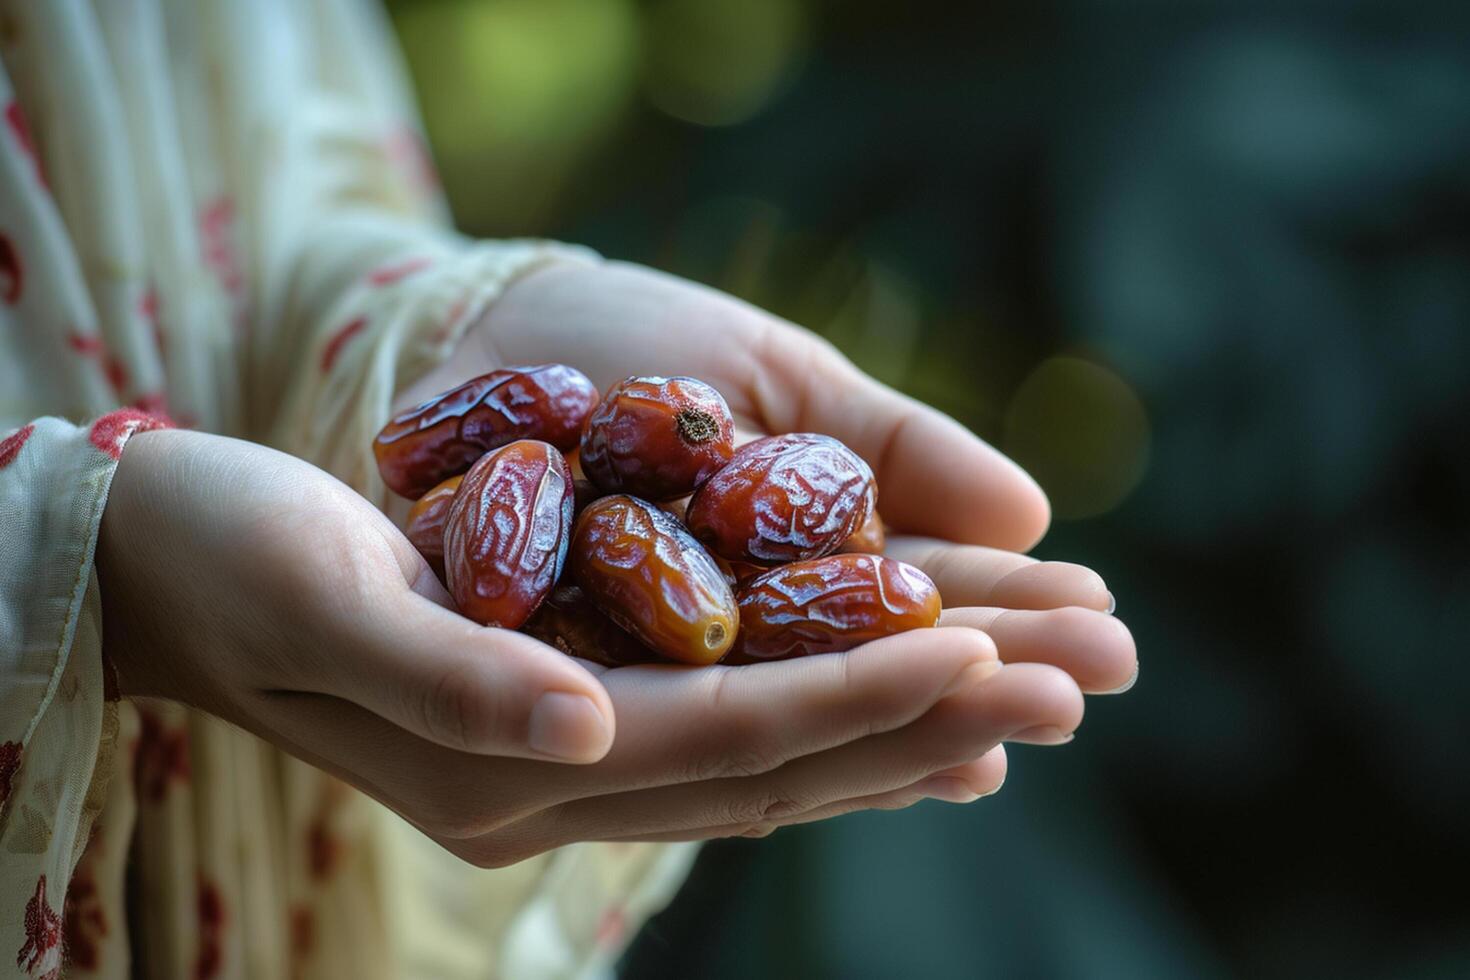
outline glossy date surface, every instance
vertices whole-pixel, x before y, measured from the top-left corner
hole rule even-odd
[[[578,657],[609,667],[614,667],[656,661],[657,655],[601,612],[580,587],[573,584],[562,584],[557,586],[543,603],[523,626],[522,631],[570,656]]]
[[[710,664],[722,658],[734,640],[740,619],[735,598],[714,560],[676,519],[649,502],[625,495],[614,495],[594,501],[578,517],[568,557],[568,569],[572,578],[605,614],[662,656],[685,663]]]
[[[734,423],[724,399],[712,386],[691,377],[630,377],[609,390],[590,416],[580,442],[581,465],[588,478],[608,493],[625,493],[658,502],[687,495],[728,462],[734,450]]]
[[[404,533],[408,539],[422,555],[432,563],[443,558],[444,551],[443,538],[445,525],[453,499],[464,478],[462,475],[449,478],[432,488],[413,505],[407,516]]]
[[[886,529],[876,510],[872,510],[861,527],[852,534],[838,549],[841,553],[853,553],[881,555],[886,545]]]
[[[738,449],[729,463],[708,480],[691,498],[685,520],[694,536],[721,557],[767,565],[812,559],[835,552],[867,519],[877,502],[873,473],[861,457],[833,437],[809,433],[796,433],[759,439]]]
[[[397,414],[378,434],[372,445],[381,476],[388,488],[408,498],[417,498],[444,479],[465,471],[486,452],[519,439],[537,439],[567,451],[576,446],[585,420],[598,402],[598,390],[584,374],[563,364],[503,368],[481,376]]]
[[[520,627],[550,593],[560,575],[566,557],[574,513],[572,478],[562,453],[546,442],[522,439],[487,453],[469,470],[451,504],[444,532],[444,561],[447,588],[462,614],[484,625],[514,629]]]
[[[898,560],[869,555],[842,554],[781,566],[743,584],[739,596],[741,631],[729,662],[744,663],[842,651],[892,634],[936,625],[941,611],[940,596],[932,581],[919,569]]]

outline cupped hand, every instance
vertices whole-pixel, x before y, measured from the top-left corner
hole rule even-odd
[[[1033,663],[1001,664],[988,634],[964,624],[903,634],[846,654],[735,668],[630,667],[603,672],[514,632],[479,627],[451,611],[441,585],[390,522],[349,488],[304,462],[251,444],[198,433],[163,431],[135,435],[118,467],[97,548],[106,646],[123,694],[172,698],[222,717],[341,777],[398,811],[451,851],[481,865],[503,865],[578,839],[687,839],[749,832],[864,806],[894,806],[924,796],[964,800],[997,787],[1004,774],[1003,740],[1060,741],[1081,719],[1081,694],[1067,667],[1079,650],[1037,648]],[[1121,670],[1131,650],[1091,656]]]

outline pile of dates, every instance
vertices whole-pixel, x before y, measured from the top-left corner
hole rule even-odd
[[[758,439],[736,449],[732,413],[716,389],[691,377],[630,377],[602,395],[582,372],[556,364],[502,369],[483,375],[397,415],[378,434],[372,447],[385,484],[415,502],[404,531],[440,575],[462,614],[484,625],[521,630],[570,654],[610,666],[666,660],[691,664],[746,663],[839,651],[891,634],[936,624],[941,602],[931,579],[909,564],[880,556],[885,534],[875,509],[877,490],[870,466],[840,441],[820,434],[795,433]]]

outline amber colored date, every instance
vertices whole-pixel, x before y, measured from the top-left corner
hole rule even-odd
[[[614,495],[594,501],[577,519],[568,559],[569,574],[608,617],[664,657],[691,664],[709,664],[721,659],[734,641],[740,619],[734,596],[713,559],[678,521],[651,503],[625,495]]]
[[[581,464],[588,478],[608,493],[626,493],[656,502],[669,500],[689,494],[729,461],[733,452],[733,420],[723,397],[710,385],[689,377],[630,377],[609,390],[589,418],[580,442]]]
[[[522,627],[522,631],[567,654],[610,667],[650,662],[658,659],[656,654],[618,626],[595,606],[580,587],[570,584],[562,584],[557,586],[546,600]]]
[[[867,519],[877,500],[872,471],[860,457],[836,439],[820,434],[796,433],[760,439],[740,448],[728,464],[696,491],[686,512],[686,523],[694,536],[721,557],[768,565],[814,558],[835,552]]]
[[[439,562],[442,569],[444,527],[454,497],[464,478],[460,475],[452,477],[438,484],[417,501],[408,512],[404,534],[420,553],[432,563]]]
[[[519,629],[551,591],[564,566],[572,526],[574,504],[571,474],[561,453],[548,443],[522,439],[486,454],[469,470],[453,500],[446,521],[444,539],[446,586],[462,614],[484,625]]]
[[[565,451],[577,445],[583,424],[598,401],[598,390],[583,373],[564,365],[550,365],[506,368],[487,373],[398,414],[378,434],[372,445],[381,476],[387,487],[408,498],[417,498],[442,480],[465,471],[487,451],[520,439],[539,439]]]
[[[920,570],[899,560],[870,555],[841,554],[775,568],[743,585],[739,600],[741,631],[729,662],[744,663],[842,651],[898,632],[935,626],[941,611],[940,596],[932,581]]]
[[[838,550],[840,553],[881,554],[886,544],[886,532],[882,521],[875,509],[869,515],[864,524],[847,539]]]

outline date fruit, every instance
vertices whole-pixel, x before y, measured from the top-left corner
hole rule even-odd
[[[581,465],[588,478],[608,493],[625,493],[655,502],[671,500],[689,494],[729,461],[733,452],[733,420],[723,397],[712,387],[691,377],[630,377],[609,390],[590,417],[580,440]]]
[[[563,364],[498,369],[425,401],[393,417],[374,439],[373,448],[383,482],[395,492],[414,500],[445,478],[465,472],[486,452],[520,439],[537,439],[564,451],[576,447],[584,421],[598,402],[598,390],[584,374]]]
[[[562,453],[546,442],[521,439],[483,455],[466,474],[447,516],[444,537],[445,584],[462,614],[484,625],[519,629],[553,589],[565,562],[574,513],[572,478]]]
[[[806,560],[833,553],[866,521],[876,502],[876,489],[871,468],[855,453],[835,438],[808,432],[762,438],[738,449],[731,460],[693,495],[686,513],[686,523],[696,538],[721,557],[767,565]]]
[[[865,523],[846,540],[838,550],[840,553],[881,554],[886,544],[886,531],[882,521],[875,509],[869,515]]]
[[[848,650],[863,643],[908,630],[935,626],[941,611],[940,595],[932,581],[920,570],[899,560],[870,555],[842,554],[777,567],[743,584],[739,600],[741,631],[729,662],[747,663]]]
[[[595,606],[580,587],[570,584],[560,584],[522,627],[523,632],[567,654],[610,667],[650,662],[658,659],[656,654],[618,626]]]
[[[420,553],[433,564],[437,560],[442,561],[444,550],[443,540],[446,520],[453,500],[463,480],[463,475],[452,477],[435,486],[417,501],[409,511],[404,534]]]
[[[592,502],[577,519],[567,565],[572,578],[607,616],[662,656],[685,663],[710,664],[720,659],[734,642],[740,619],[735,598],[714,560],[677,520],[651,503],[626,495],[613,495]]]

